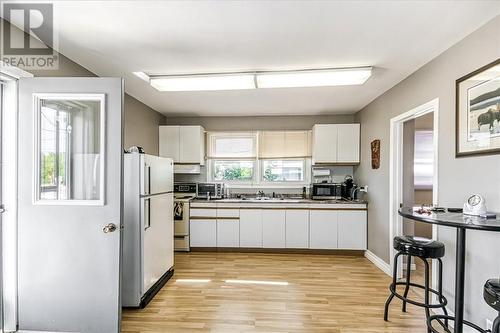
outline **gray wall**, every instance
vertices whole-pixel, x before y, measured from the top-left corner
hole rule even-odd
[[[131,146],[142,146],[148,154],[158,155],[159,145],[159,133],[158,126],[164,121],[165,116],[157,112],[143,103],[125,93],[125,100],[124,98],[125,108],[124,137],[124,148],[128,148]]]
[[[297,130],[312,129],[313,124],[324,123],[352,123],[354,120],[354,114],[348,115],[312,116],[277,116],[237,117],[167,117],[165,125],[201,125],[208,131],[227,131],[250,130]]]
[[[499,58],[500,54],[500,16],[497,17],[440,55],[368,105],[356,115],[356,119],[361,122],[361,138],[362,150],[361,165],[355,170],[355,175],[361,183],[369,185],[369,233],[368,249],[387,262],[389,262],[389,142],[389,122],[391,118],[414,108],[435,98],[439,98],[439,179],[438,188],[439,204],[448,207],[461,207],[468,194],[476,192],[482,194],[486,199],[489,210],[500,211],[500,155],[455,159],[455,80]],[[468,233],[467,247],[466,306],[466,317],[482,326],[485,326],[485,317],[493,318],[497,315],[482,301],[482,286],[487,278],[498,277],[500,272],[500,234],[473,231]],[[439,228],[439,239],[445,243],[447,252],[444,262],[444,289],[453,309],[455,253],[455,229]],[[381,139],[381,168],[373,171],[370,165],[370,142],[374,139]]]

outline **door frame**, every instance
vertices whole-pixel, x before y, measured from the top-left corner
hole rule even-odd
[[[16,67],[6,66],[0,62],[0,77],[4,82],[4,93],[2,113],[2,143],[10,143],[2,145],[2,175],[3,179],[1,191],[2,191],[2,199],[6,209],[2,216],[1,234],[2,240],[1,244],[2,282],[2,305],[3,327],[4,331],[8,332],[17,330],[18,317],[17,314],[17,159],[18,137],[18,79],[25,77],[33,77],[32,74]]]
[[[403,123],[407,121],[412,120],[429,113],[433,113],[433,142],[434,150],[433,173],[433,204],[438,205],[438,181],[439,131],[439,97],[432,100],[395,117],[390,120],[390,178],[389,209],[389,231],[390,241],[389,243],[391,276],[394,268],[394,260],[395,250],[392,245],[392,239],[397,236],[402,235],[403,225],[403,219],[398,213],[399,206],[403,198]],[[435,286],[437,279],[437,262],[433,260],[432,267],[432,285]],[[432,225],[432,236],[435,241],[438,237],[438,229],[436,225]],[[399,262],[397,278],[402,278],[402,261]]]

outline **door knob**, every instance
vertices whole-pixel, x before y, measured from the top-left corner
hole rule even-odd
[[[113,232],[117,229],[116,225],[114,223],[110,223],[104,227],[102,228],[104,229],[102,229],[104,233],[108,233]]]

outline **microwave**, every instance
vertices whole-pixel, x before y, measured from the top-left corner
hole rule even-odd
[[[343,184],[339,183],[316,183],[312,185],[311,196],[313,200],[333,200],[342,199],[343,195]]]
[[[196,196],[197,198],[206,199],[222,199],[224,194],[224,183],[210,182],[206,182],[208,183],[197,183],[196,190]]]

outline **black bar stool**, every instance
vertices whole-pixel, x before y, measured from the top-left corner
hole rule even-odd
[[[425,308],[426,318],[430,317],[430,309],[437,308],[442,308],[446,317],[448,315],[446,310],[447,300],[442,293],[442,258],[445,253],[445,247],[443,243],[420,237],[406,236],[396,236],[393,241],[393,246],[398,252],[395,256],[394,263],[393,281],[389,288],[391,293],[385,305],[384,320],[388,320],[389,305],[395,296],[403,301],[402,311],[406,313],[406,307],[407,303],[417,306]],[[418,257],[424,262],[425,270],[425,285],[421,285],[416,283],[411,282],[411,265],[412,257]],[[430,289],[429,264],[426,259],[437,259],[438,263],[439,273],[438,290]],[[407,271],[406,280],[402,282],[397,282],[397,276],[398,260],[401,255],[407,255]],[[423,303],[408,298],[408,294],[410,287],[416,287],[424,290],[425,294]],[[430,292],[438,296],[438,303],[434,304],[430,304]],[[397,291],[398,285],[405,285],[404,295],[400,295]],[[444,326],[448,326],[447,320]],[[428,332],[431,331],[429,327]]]
[[[487,304],[489,305],[499,313],[497,317],[494,321],[492,327],[491,333],[500,333],[500,279],[489,279],[484,286],[483,293],[483,297]]]
[[[485,284],[483,290],[483,297],[487,304],[491,306],[494,309],[499,312],[499,314],[493,323],[491,331],[489,330],[485,330],[474,324],[468,321],[464,321],[464,325],[472,328],[477,331],[481,333],[500,333],[500,279],[489,279]],[[440,333],[432,326],[434,321],[439,320],[441,324],[442,319],[454,320],[454,318],[449,316],[435,315],[428,318],[428,326],[433,333]]]

